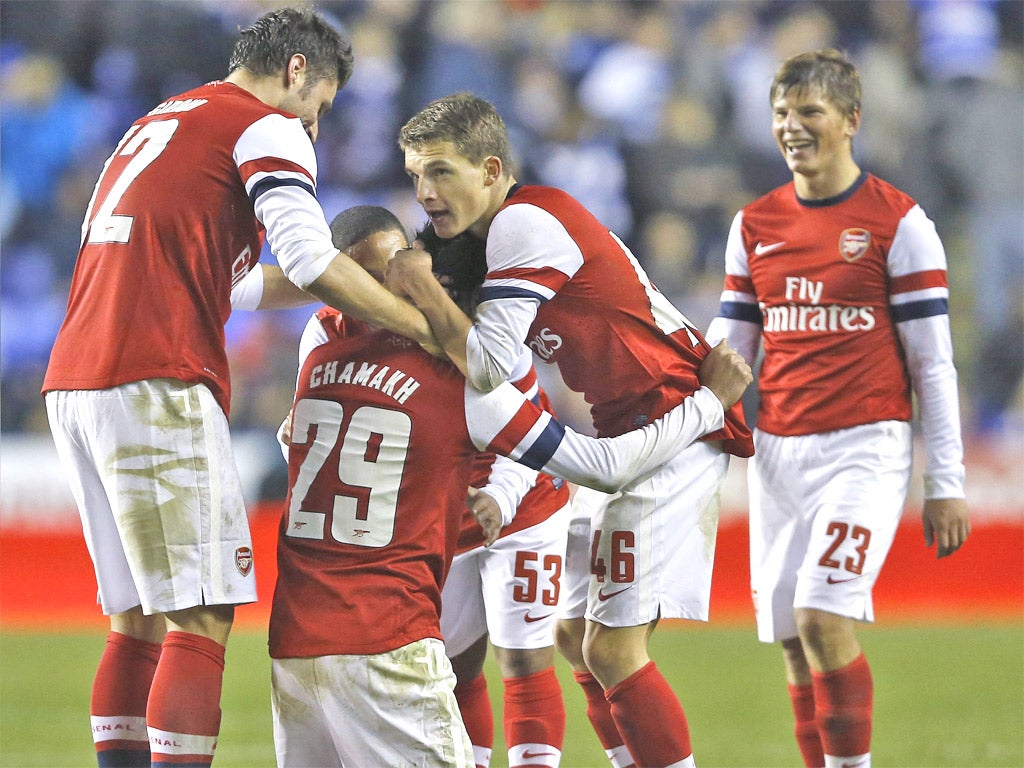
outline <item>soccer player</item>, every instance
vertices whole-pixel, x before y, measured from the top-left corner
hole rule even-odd
[[[510,383],[484,396],[467,388],[460,372],[447,361],[435,359],[413,343],[324,309],[309,322],[300,345],[301,370],[288,434],[289,492],[279,538],[279,578],[273,601],[270,632],[276,746],[280,765],[402,764],[467,765],[473,760],[452,695],[453,678],[440,641],[440,590],[462,527],[463,505],[478,449],[487,446],[569,479],[612,488],[622,479],[652,470],[693,440],[722,426],[722,417],[707,421],[685,403],[654,423],[615,440],[587,438],[562,427]],[[387,260],[404,239],[395,219],[384,209],[370,207],[340,221],[334,238],[373,275],[382,275]],[[497,501],[483,493],[473,496],[472,509],[484,525],[484,543],[490,545],[511,514],[496,513]],[[730,365],[702,367],[711,394],[718,388],[732,391],[743,374]],[[512,491],[505,508],[523,506]],[[463,284],[456,277],[449,289],[459,295]],[[728,358],[720,351],[708,360],[722,362]]]
[[[711,349],[697,329],[657,291],[627,247],[569,194],[550,187],[519,185],[512,174],[507,129],[491,104],[469,93],[459,93],[431,102],[403,126],[398,139],[417,198],[441,238],[452,238],[467,231],[486,240],[487,273],[473,322],[455,306],[431,272],[429,255],[419,249],[400,253],[389,269],[389,280],[423,310],[445,352],[464,371],[471,386],[484,393],[508,379],[525,342],[541,360],[558,366],[565,384],[587,398],[598,435],[622,435],[643,426],[683,401],[713,411],[726,407],[725,427],[688,447],[651,477],[637,478],[593,520],[591,572],[584,651],[587,665],[603,688],[614,719],[636,763],[646,766],[693,765],[692,750],[685,713],[673,690],[647,654],[647,639],[660,618],[707,619],[720,487],[732,454],[747,456],[754,450],[737,401],[751,378],[748,366],[726,345],[721,352],[745,374],[733,393],[721,401],[704,397],[697,371]]]
[[[487,547],[481,537],[479,525],[471,514],[465,513],[456,553],[442,592],[441,632],[458,681],[455,692],[472,744],[476,768],[486,768],[490,763],[494,734],[494,717],[482,665],[491,644],[503,679],[503,727],[509,767],[557,768],[560,763],[566,719],[561,687],[554,669],[554,631],[561,599],[569,513],[569,484],[542,473],[511,472],[502,464],[511,460],[486,452],[477,456],[472,484],[497,499],[520,498],[512,523],[503,527],[498,539]],[[469,235],[445,242],[435,237],[430,226],[416,236],[434,255],[435,272],[440,262],[467,268],[467,283],[473,283],[462,307],[471,314],[485,269],[484,242]],[[553,413],[546,394],[539,386],[531,355],[526,350],[511,380],[525,396]],[[520,477],[525,489],[515,496],[492,488],[492,477]]]
[[[958,550],[968,535],[957,387],[947,312],[948,290],[944,249],[930,220],[912,198],[857,166],[852,143],[861,122],[861,86],[857,69],[836,50],[823,50],[799,54],[782,63],[769,89],[773,133],[794,180],[741,209],[733,221],[726,248],[726,276],[720,312],[709,328],[708,339],[727,339],[749,361],[754,361],[763,338],[764,359],[759,378],[760,406],[755,437],[757,453],[749,464],[751,575],[759,638],[766,642],[780,641],[796,723],[796,737],[806,766],[869,766],[873,687],[870,670],[855,634],[856,621],[873,621],[872,589],[892,543],[907,493],[911,468],[911,392],[917,396],[926,449],[924,537],[940,559]]]
[[[591,521],[602,507],[611,500],[611,495],[583,486],[578,486],[573,489],[571,505],[572,513],[569,526],[563,575],[563,599],[555,629],[555,646],[570,665],[575,682],[581,687],[587,704],[586,715],[613,768],[635,768],[635,764],[611,715],[601,686],[588,669],[582,651],[585,634],[585,618],[590,570]]]
[[[227,429],[230,386],[223,327],[230,311],[230,289],[256,265],[264,232],[290,281],[324,301],[429,345],[429,324],[415,308],[393,296],[331,244],[329,228],[315,196],[316,165],[313,147],[319,121],[353,71],[350,45],[325,19],[310,10],[286,9],[267,13],[239,34],[225,80],[212,82],[162,102],[130,127],[102,169],[87,212],[65,320],[53,347],[43,386],[51,429],[77,503],[110,631],[94,681],[90,711],[99,766],[211,764],[219,730],[224,653],[236,605],[256,600],[252,543]]]

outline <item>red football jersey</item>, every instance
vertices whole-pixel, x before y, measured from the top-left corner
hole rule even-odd
[[[230,290],[259,259],[262,227],[253,205],[270,206],[275,216],[304,224],[305,232],[281,235],[279,244],[290,238],[301,247],[312,231],[316,250],[330,249],[330,235],[315,196],[315,154],[298,118],[272,108],[233,83],[213,82],[166,101],[133,124],[105,164],[87,213],[66,316],[52,351],[43,389],[100,389],[143,379],[164,377],[207,384],[227,413],[230,399],[230,384],[223,327],[230,313]]]
[[[905,356],[895,327],[898,322],[946,315],[948,293],[944,251],[931,222],[911,197],[871,174],[863,174],[858,183],[838,198],[822,201],[799,201],[792,183],[782,186],[744,208],[736,217],[727,247],[725,288],[720,317],[760,325],[766,355],[759,377],[760,406],[758,428],[782,436],[824,432],[882,420],[911,419],[911,389]]]
[[[269,635],[270,653],[274,658],[383,653],[424,637],[439,637],[440,589],[456,547],[476,448],[469,438],[464,413],[464,378],[451,363],[425,355],[416,343],[383,330],[328,341],[310,351],[298,379],[289,452],[289,493],[280,528],[278,552],[279,574],[273,601]]]
[[[629,249],[569,194],[547,186],[518,186],[493,220],[487,239],[488,274],[482,290],[478,321],[485,334],[488,314],[507,301],[541,302],[524,340],[543,361],[557,365],[568,388],[582,393],[591,406],[592,418],[599,435],[617,435],[642,426],[659,417],[701,386],[696,372],[710,348],[700,332],[652,284]],[[703,439],[724,441],[725,451],[749,457],[754,450],[739,402],[727,412],[726,427]]]
[[[525,495],[517,508],[515,518],[508,526],[503,527],[500,534],[501,538],[543,522],[570,502],[569,485],[545,473],[538,473],[536,483]],[[539,385],[535,371],[531,367],[528,375],[512,384],[540,407],[549,413],[554,414],[554,409],[546,393]],[[457,552],[463,552],[483,545],[483,531],[478,521],[467,509],[463,518],[462,528],[458,541]],[[475,462],[471,484],[480,489],[487,483],[496,455],[492,453],[479,453]]]

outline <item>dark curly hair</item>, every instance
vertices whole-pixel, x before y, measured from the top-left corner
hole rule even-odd
[[[273,75],[284,69],[292,55],[298,53],[304,54],[308,62],[309,84],[325,79],[336,81],[340,90],[347,82],[353,72],[354,60],[350,43],[329,17],[317,13],[312,6],[284,8],[264,14],[250,26],[241,30],[229,61],[229,73],[243,67],[260,76]]]
[[[468,315],[473,317],[478,301],[479,291],[487,271],[485,252],[485,241],[467,232],[450,239],[441,238],[436,233],[432,224],[428,222],[423,229],[416,233],[416,239],[421,241],[432,257],[432,269],[457,305]]]

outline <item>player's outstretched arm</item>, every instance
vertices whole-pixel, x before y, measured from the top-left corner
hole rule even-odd
[[[650,474],[696,440],[724,426],[724,405],[708,387],[703,387],[659,419],[644,427],[616,437],[597,438],[583,435],[563,425],[528,399],[512,385],[505,383],[485,395],[466,387],[466,412],[470,435],[478,448],[508,456],[530,467],[603,492],[614,492]]]
[[[317,301],[316,297],[301,289],[289,280],[282,269],[276,265],[258,263],[232,288],[231,297],[232,310],[250,310],[289,309],[311,304]]]
[[[433,352],[437,345],[429,323],[423,313],[408,302],[390,292],[346,254],[339,252],[322,274],[309,284],[307,290],[325,303],[353,317],[410,338]]]

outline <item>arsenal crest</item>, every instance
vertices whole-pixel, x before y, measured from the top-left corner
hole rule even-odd
[[[252,568],[253,556],[251,548],[247,547],[238,547],[235,553],[235,564],[237,569],[242,576],[248,576]]]
[[[839,249],[843,258],[849,262],[854,262],[866,253],[871,241],[870,231],[860,228],[845,229],[841,234],[839,241]]]

